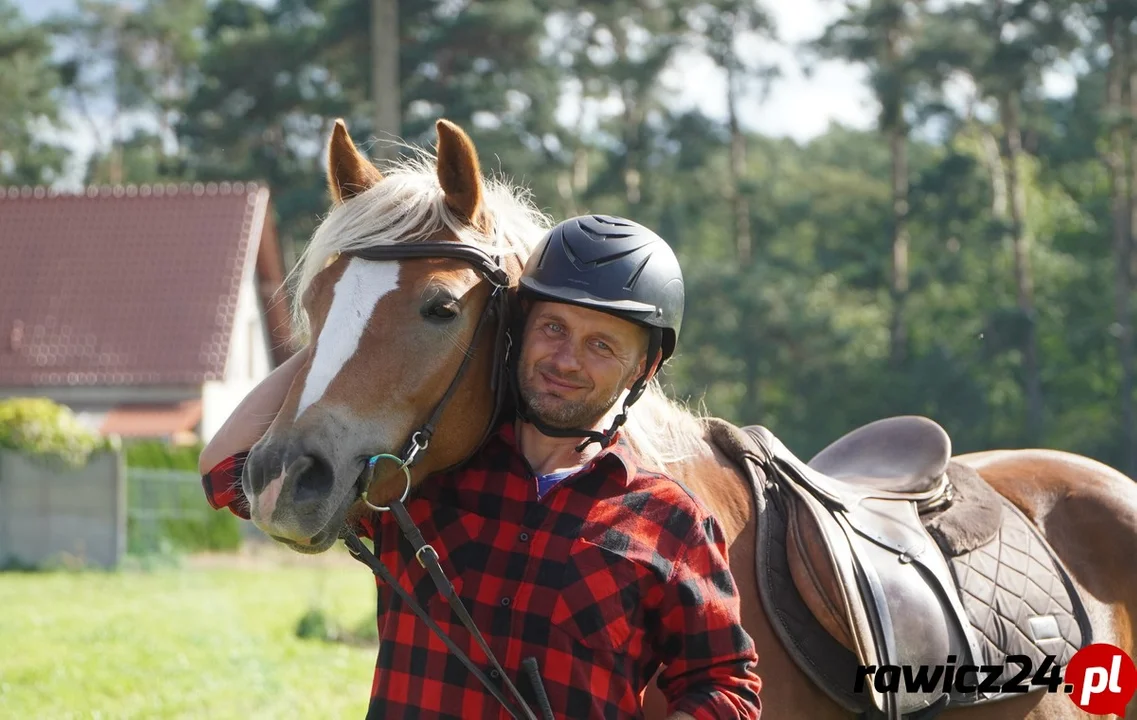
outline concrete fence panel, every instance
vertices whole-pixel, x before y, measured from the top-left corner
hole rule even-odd
[[[91,566],[110,568],[117,566],[126,552],[127,532],[126,478],[125,464],[121,453],[101,452],[92,455],[88,464],[81,468],[69,468],[11,451],[0,450],[0,564],[14,560],[22,564],[39,565],[68,560]]]

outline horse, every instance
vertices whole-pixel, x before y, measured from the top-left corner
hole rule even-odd
[[[327,148],[327,182],[333,203],[292,273],[296,337],[310,352],[272,425],[250,452],[242,481],[253,521],[274,539],[301,553],[323,553],[337,541],[337,528],[402,496],[439,471],[459,464],[479,447],[495,415],[504,316],[496,312],[494,285],[470,258],[454,253],[414,252],[414,247],[472,247],[499,261],[508,292],[513,294],[527,255],[551,224],[525,191],[500,178],[483,177],[475,145],[460,126],[439,119],[435,154],[422,150],[381,170],[359,151],[342,121],[336,120]],[[1052,450],[995,450],[950,458],[954,468],[974,471],[1046,539],[1083,603],[1094,642],[1114,644],[1132,656],[1137,648],[1137,573],[1137,488],[1128,477],[1092,459]],[[748,469],[715,438],[713,418],[698,415],[667,396],[656,378],[633,408],[623,432],[646,466],[656,466],[683,484],[713,512],[725,532],[729,561],[741,599],[743,625],[758,647],[763,707],[769,716],[841,720],[859,716],[825,689],[797,658],[758,589],[763,490],[776,463]],[[1089,718],[1061,693],[1032,692],[968,706],[948,707],[941,717],[964,720]],[[643,697],[645,717],[664,717],[666,704],[652,682]],[[381,454],[407,459],[409,451],[416,461],[403,469],[370,467],[366,459]],[[393,248],[403,255],[367,257],[375,248]],[[1137,701],[1123,717],[1137,718]]]

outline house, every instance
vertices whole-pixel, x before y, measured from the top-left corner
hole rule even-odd
[[[42,188],[0,188],[0,397],[41,395],[71,407],[88,426],[126,438],[162,438],[177,441],[209,440],[246,393],[290,354],[288,304],[283,291],[284,266],[267,188],[253,183],[225,183],[100,187],[73,194]]]

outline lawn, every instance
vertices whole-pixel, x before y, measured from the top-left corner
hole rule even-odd
[[[363,566],[340,564],[336,566],[210,567],[112,572],[0,573],[0,718],[40,719],[101,718],[362,718],[365,714],[375,656],[375,646],[363,647],[296,638],[296,624],[309,608],[320,608],[336,623],[353,629],[374,621],[374,579]]]

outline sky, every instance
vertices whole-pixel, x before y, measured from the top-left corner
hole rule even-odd
[[[781,39],[780,46],[755,45],[744,50],[766,61],[775,60],[782,68],[782,77],[774,83],[764,101],[752,96],[741,104],[741,122],[745,128],[771,136],[788,137],[803,142],[824,133],[834,123],[861,129],[872,128],[877,110],[865,82],[866,74],[863,68],[840,62],[821,63],[807,76],[799,59],[802,55],[796,46],[820,34],[826,25],[841,12],[843,4],[829,0],[780,0],[767,4],[775,18]],[[701,107],[710,117],[725,118],[725,77],[708,58],[689,52],[664,75],[664,82],[671,88],[672,106],[678,108]],[[28,18],[39,19],[52,12],[67,9],[73,0],[15,0]],[[89,153],[95,142],[88,132],[77,131],[64,139],[82,157]],[[1049,84],[1059,93],[1068,83],[1056,75]]]

